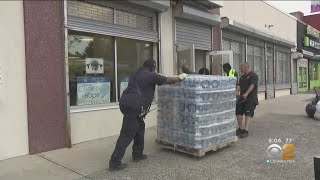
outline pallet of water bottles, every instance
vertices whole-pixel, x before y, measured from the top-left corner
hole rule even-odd
[[[237,141],[235,121],[236,92],[236,78],[217,76],[192,75],[180,83],[172,85],[166,85],[158,87],[158,107],[157,142],[164,148],[171,149],[196,156],[202,157],[206,152],[215,151]]]

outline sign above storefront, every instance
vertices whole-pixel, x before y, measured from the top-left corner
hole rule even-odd
[[[313,40],[306,36],[304,38],[304,42],[303,42],[305,47],[311,47],[316,49],[320,49],[320,45],[319,41],[317,41]]]
[[[307,34],[319,39],[320,33],[320,31],[319,31],[316,29],[309,25],[307,25]]]

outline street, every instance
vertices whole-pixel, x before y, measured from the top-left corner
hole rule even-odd
[[[198,158],[183,154],[178,152],[174,152],[160,148],[155,142],[156,134],[156,127],[147,128],[145,138],[145,152],[148,156],[148,159],[142,162],[136,163],[131,162],[131,145],[127,150],[124,161],[130,164],[128,168],[119,172],[112,172],[106,171],[108,161],[114,148],[115,143],[117,136],[92,141],[75,145],[70,149],[61,149],[35,155],[28,155],[7,160],[0,161],[0,180],[31,180],[76,179],[87,180],[118,179],[137,179],[141,180],[162,179],[170,180],[177,179],[202,179],[277,179],[285,179],[310,180],[314,179],[313,157],[320,155],[319,146],[320,148],[320,122],[307,118],[304,109],[306,105],[314,95],[308,94],[295,95],[282,97],[271,100],[261,102],[257,109],[249,131],[249,137],[245,139],[240,139],[236,143],[215,152],[208,153],[203,158]],[[270,159],[266,152],[269,145],[274,143],[274,139],[281,139],[280,147],[286,143],[292,143],[295,148],[293,152],[294,158],[286,163],[282,161],[268,163]]]

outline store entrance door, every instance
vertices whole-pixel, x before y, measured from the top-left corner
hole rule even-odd
[[[178,46],[176,49],[176,56],[177,54],[176,63],[177,72],[178,74],[182,73],[182,69],[181,68],[184,64],[188,65],[191,71],[195,72],[195,51],[193,43],[192,45],[185,46],[185,45]]]
[[[298,67],[298,92],[304,92],[308,91],[308,61],[307,59],[299,59],[297,63]]]
[[[229,63],[233,68],[233,51],[212,51],[206,53],[206,68],[208,68],[213,75],[222,75],[223,73],[223,68],[222,68],[224,63]]]

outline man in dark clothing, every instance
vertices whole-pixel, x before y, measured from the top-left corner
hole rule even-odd
[[[232,77],[236,77],[237,79],[237,83],[238,81],[238,73],[234,70],[236,69],[233,69],[229,63],[225,63],[224,65],[223,63],[223,72],[224,70],[223,75],[225,76]]]
[[[210,74],[208,69],[206,68],[202,68],[199,70],[199,74],[202,75],[209,75]]]
[[[241,67],[241,72],[244,74],[240,77],[239,84],[240,88],[236,88],[240,91],[240,93],[238,92],[243,100],[242,100],[236,104],[236,112],[239,128],[237,131],[237,135],[241,138],[249,137],[248,136],[248,131],[251,118],[254,116],[254,111],[258,102],[257,89],[258,91],[258,75],[252,71],[251,70],[248,63],[242,63],[240,67]],[[245,128],[241,128],[244,126],[242,125],[243,119],[243,115],[245,115]]]
[[[190,71],[190,69],[188,65],[184,64],[183,66],[182,64],[182,72],[188,74],[197,74],[197,73]]]
[[[144,146],[144,138],[145,128],[144,117],[141,117],[142,113],[148,111],[154,98],[155,88],[156,85],[169,84],[173,84],[180,81],[184,80],[188,75],[184,73],[179,75],[178,77],[166,77],[156,73],[155,71],[156,67],[156,62],[152,59],[151,59],[144,62],[143,67],[139,68],[137,72],[136,72],[130,77],[127,89],[123,93],[119,101],[120,111],[124,114],[122,128],[113,153],[109,162],[109,170],[119,170],[123,169],[128,165],[121,163],[121,161],[129,144],[134,141],[132,149],[132,157],[135,162],[146,159],[148,157],[143,154]]]

